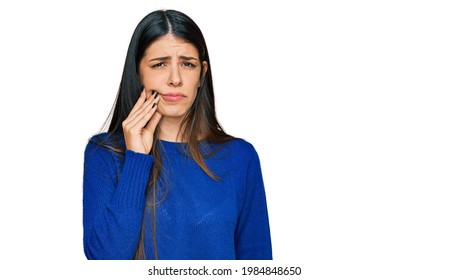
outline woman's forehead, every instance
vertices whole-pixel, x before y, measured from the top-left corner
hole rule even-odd
[[[175,56],[191,56],[198,57],[198,51],[194,45],[188,41],[184,39],[175,36],[171,34],[167,34],[159,38],[153,42],[149,45],[146,51],[146,55],[155,55],[160,56],[158,55]]]

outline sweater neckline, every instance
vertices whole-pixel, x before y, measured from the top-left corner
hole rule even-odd
[[[174,148],[185,147],[187,144],[187,142],[176,142],[165,140],[160,139],[158,140],[164,147],[165,148]]]
[[[177,154],[182,153],[187,151],[188,147],[187,144],[188,146],[187,142],[176,142],[158,139],[160,147],[161,146],[165,153],[173,154]]]
[[[173,153],[177,154],[182,153],[180,154],[188,153],[188,143],[186,142],[175,142],[164,140],[158,139],[159,143],[159,144],[165,152],[166,153],[173,154]],[[200,149],[202,152],[206,152],[211,148],[210,145],[206,145],[208,144],[207,140],[203,139],[198,142]]]

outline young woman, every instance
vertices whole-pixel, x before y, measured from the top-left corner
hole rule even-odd
[[[272,259],[272,253],[266,199],[258,155],[252,145],[225,133],[216,119],[211,69],[206,43],[198,26],[185,14],[172,10],[160,10],[148,14],[136,27],[129,46],[121,82],[107,132],[92,137],[86,147],[84,169],[83,199],[84,249],[87,259]]]

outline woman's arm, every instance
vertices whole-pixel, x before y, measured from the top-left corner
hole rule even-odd
[[[140,96],[129,114],[122,124],[126,149],[124,163],[120,170],[116,170],[117,155],[112,152],[93,143],[87,145],[85,153],[83,206],[84,242],[84,251],[88,259],[132,259],[137,249],[141,230],[145,199],[145,192],[154,158],[149,155],[153,144],[153,135],[162,115],[156,111],[159,98],[155,91],[147,91],[143,88]]]
[[[84,249],[87,259],[133,259],[138,245],[145,202],[145,191],[154,159],[152,156],[127,150],[120,174],[117,174],[116,165],[117,160],[115,153],[95,144],[89,143],[86,148],[84,166],[83,193],[83,215],[84,237]]]
[[[272,259],[272,252],[270,232],[266,198],[259,158],[256,151],[253,149],[247,172],[246,181],[246,188],[244,196],[242,209],[241,209],[235,236],[236,256],[237,259],[253,260],[261,260]]]

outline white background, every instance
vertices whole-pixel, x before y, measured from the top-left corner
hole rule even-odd
[[[449,9],[440,1],[277,1],[41,1],[4,1],[0,3],[1,184],[0,193],[2,274],[9,275],[7,279],[55,279],[78,276],[87,279],[150,279],[144,272],[151,262],[87,262],[82,247],[82,181],[84,148],[89,137],[99,131],[112,106],[118,87],[128,44],[135,26],[147,13],[160,8],[178,9],[191,16],[201,28],[208,44],[214,80],[218,118],[228,133],[244,138],[255,145],[261,159],[269,207],[275,265],[301,265],[304,279],[448,279],[449,248],[448,207],[449,167],[449,96]],[[231,267],[236,263],[214,262],[210,266]],[[175,266],[182,263],[160,263]]]

